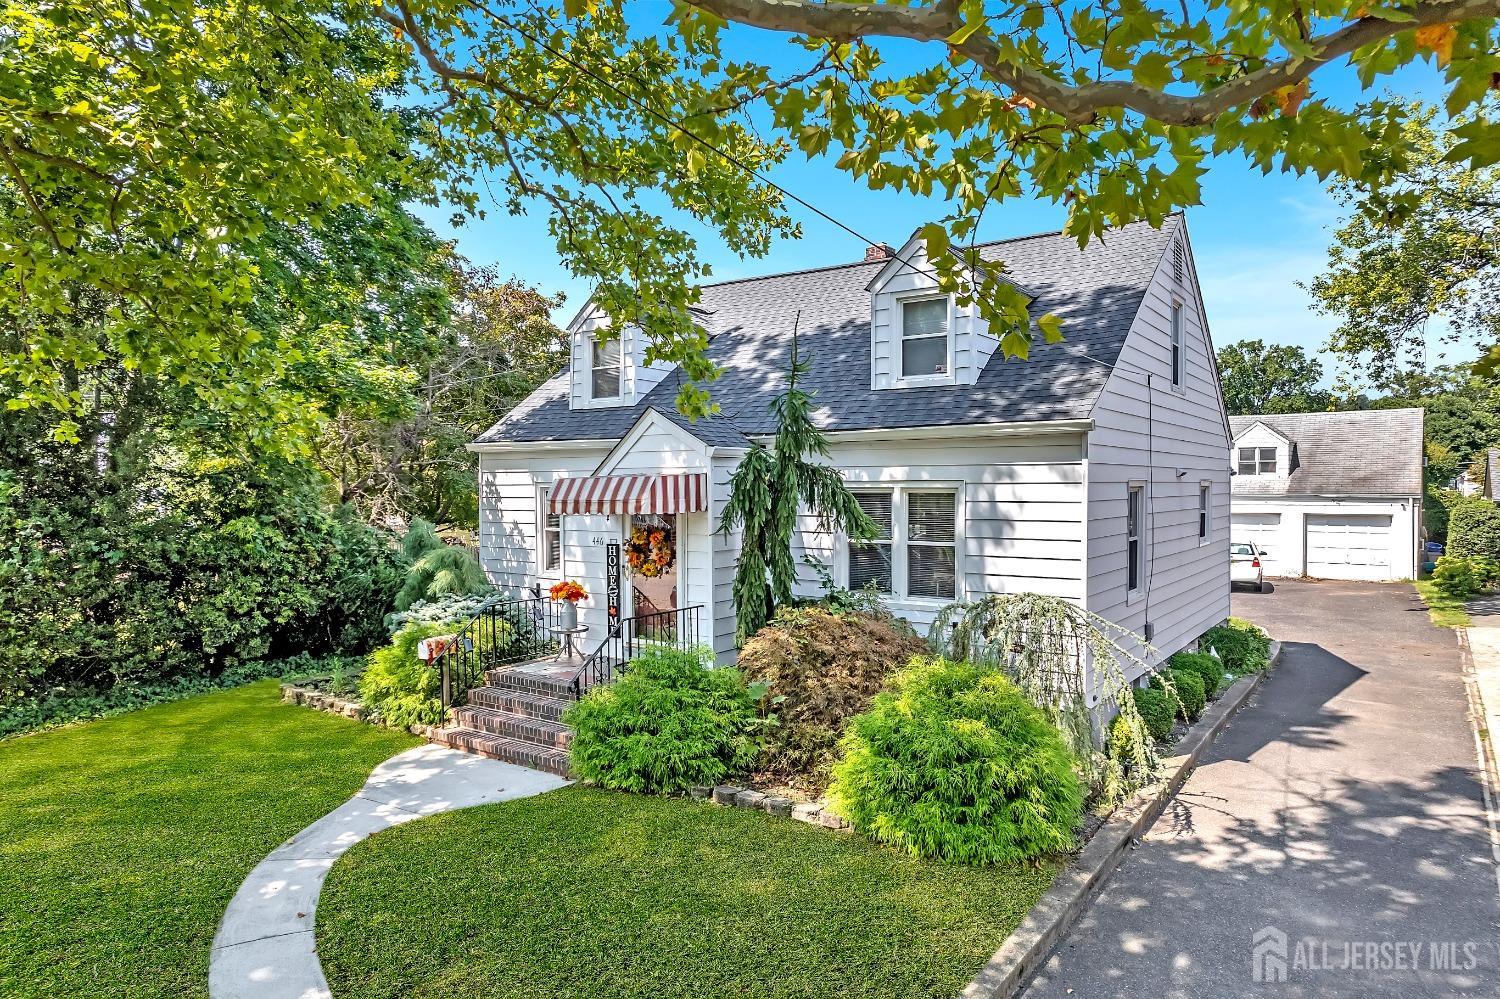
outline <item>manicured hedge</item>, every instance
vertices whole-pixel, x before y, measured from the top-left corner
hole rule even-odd
[[[1500,505],[1474,496],[1451,508],[1445,554],[1463,557],[1483,557],[1500,560]]]

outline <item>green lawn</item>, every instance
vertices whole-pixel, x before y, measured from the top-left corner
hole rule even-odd
[[[279,703],[276,683],[269,681],[158,706],[91,724],[0,742],[0,994],[10,999],[67,996],[153,997],[206,996],[208,955],[219,917],[246,874],[277,845],[355,792],[374,765],[417,742],[406,735]]]
[[[335,997],[651,997],[752,996],[907,997],[956,995],[1050,884],[1057,867],[978,869],[914,861],[862,840],[763,814],[684,800],[632,796],[574,786],[544,796],[445,814],[380,833],[357,846],[336,865],[317,910],[319,951]]]
[[[1415,582],[1416,590],[1428,608],[1429,616],[1433,624],[1438,627],[1455,628],[1465,628],[1471,624],[1465,601],[1446,596],[1440,592],[1431,578],[1422,578]]]

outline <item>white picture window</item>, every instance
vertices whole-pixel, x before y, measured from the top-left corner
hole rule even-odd
[[[1173,388],[1181,388],[1184,383],[1184,365],[1183,308],[1180,303],[1173,303],[1171,317],[1171,375]]]
[[[1198,536],[1201,541],[1207,540],[1210,534],[1211,502],[1211,483],[1201,483],[1199,488],[1198,509]]]
[[[603,342],[597,339],[590,339],[591,361],[591,394],[594,399],[612,399],[620,397],[623,367],[623,357],[621,340],[619,336]]]
[[[1242,447],[1238,449],[1237,471],[1238,475],[1273,475],[1277,473],[1277,456],[1275,447]]]
[[[952,600],[957,596],[958,513],[956,492],[928,489],[862,490],[854,492],[860,506],[878,526],[875,540],[847,543],[847,588],[857,591],[871,585],[879,592],[899,597]]]
[[[906,378],[945,376],[948,372],[949,336],[949,300],[945,298],[901,302],[901,377]]]
[[[1132,485],[1128,489],[1126,519],[1127,559],[1127,573],[1128,591],[1140,591],[1142,580],[1142,532],[1144,487],[1140,485]]]

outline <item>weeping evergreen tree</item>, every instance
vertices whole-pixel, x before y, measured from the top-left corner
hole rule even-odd
[[[432,524],[419,518],[414,518],[403,541],[403,551],[411,562],[405,581],[394,602],[397,611],[405,611],[418,601],[431,601],[450,594],[477,594],[489,590],[489,584],[477,560],[468,550],[443,544]]]
[[[719,530],[726,534],[741,526],[743,538],[733,589],[737,612],[737,637],[741,645],[768,623],[777,605],[791,601],[796,572],[792,543],[799,506],[811,510],[823,530],[842,529],[853,542],[875,538],[878,526],[864,513],[837,470],[812,459],[829,457],[826,439],[809,416],[813,394],[798,387],[798,379],[810,371],[809,361],[800,357],[794,328],[788,388],[774,399],[770,409],[776,418],[777,430],[771,447],[753,443],[730,480],[730,497],[722,513]]]

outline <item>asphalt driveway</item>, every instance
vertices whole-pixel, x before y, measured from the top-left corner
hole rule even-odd
[[[1027,990],[1027,996],[1500,996],[1500,910],[1495,863],[1456,632],[1434,628],[1410,585],[1283,581],[1269,594],[1235,593],[1234,613],[1254,620],[1286,644],[1281,665],[1219,739],[1211,752]]]

